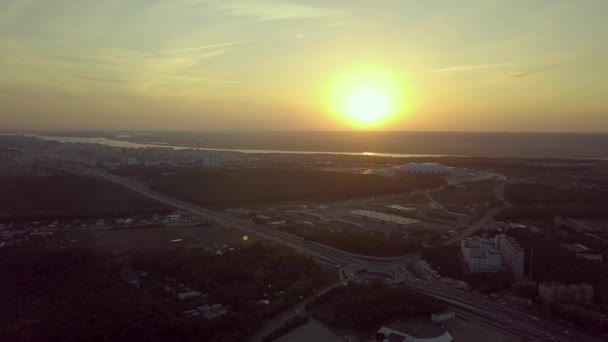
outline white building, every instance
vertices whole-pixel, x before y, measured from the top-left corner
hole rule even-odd
[[[200,164],[201,166],[210,167],[220,167],[222,163],[222,158],[221,154],[217,153],[208,153],[210,154],[205,154],[201,156],[200,160]]]
[[[202,293],[197,291],[189,291],[187,292],[179,293],[177,296],[179,300],[183,301],[192,298],[197,298],[202,296]]]
[[[502,266],[502,256],[496,249],[494,241],[490,239],[485,239],[475,237],[471,238],[468,238],[461,240],[461,253],[468,271],[473,273],[486,272],[497,272]]]

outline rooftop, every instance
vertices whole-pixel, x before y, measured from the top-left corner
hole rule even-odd
[[[397,210],[402,211],[417,211],[417,209],[412,207],[406,207],[399,205],[387,205],[386,207],[388,208]]]
[[[420,221],[413,219],[384,213],[370,210],[362,209],[364,210],[359,210],[351,211],[351,214],[380,220],[394,223],[402,225],[411,225],[420,223]]]
[[[585,246],[580,244],[562,244],[562,246],[573,252],[577,253],[586,252],[590,249]]]
[[[496,236],[498,237],[502,237],[510,244],[512,248],[516,250],[522,251],[524,250],[514,238],[506,236],[505,234],[500,234]]]

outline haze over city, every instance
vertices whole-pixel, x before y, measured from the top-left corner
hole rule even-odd
[[[80,129],[161,130],[317,130],[564,131],[599,132],[608,130],[608,105],[605,99],[605,86],[608,82],[608,20],[608,2],[602,0],[476,1],[290,1],[268,0],[236,1],[196,0],[156,1],[131,0],[89,1],[5,0],[0,5],[0,127],[5,130],[76,130]]]

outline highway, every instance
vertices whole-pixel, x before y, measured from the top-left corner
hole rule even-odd
[[[453,306],[479,314],[500,325],[512,331],[516,330],[517,334],[528,338],[532,341],[558,341],[562,342],[577,341],[599,342],[603,339],[590,336],[584,333],[575,331],[571,327],[532,317],[528,314],[488,300],[459,291],[453,289],[447,285],[415,279],[405,271],[405,266],[416,260],[416,256],[411,255],[399,258],[373,258],[355,255],[316,243],[308,242],[298,237],[262,226],[237,218],[225,213],[199,207],[189,203],[152,191],[139,182],[130,179],[117,176],[97,169],[88,169],[89,174],[94,175],[124,186],[143,195],[182,210],[208,219],[221,226],[239,230],[246,234],[251,234],[270,241],[298,251],[312,258],[337,268],[349,279],[358,279],[358,271],[367,269],[383,271],[393,276],[392,282],[403,284],[413,290],[439,298],[449,303]]]
[[[604,341],[600,338],[593,337],[564,325],[538,318],[528,313],[520,311],[484,298],[479,297],[466,292],[458,291],[432,281],[425,281],[420,280],[408,281],[402,283],[411,289],[443,300],[456,307],[464,309],[478,314],[489,319],[494,326],[506,328],[508,331],[515,332],[520,336],[526,337],[533,341],[588,341],[593,342],[598,341]]]

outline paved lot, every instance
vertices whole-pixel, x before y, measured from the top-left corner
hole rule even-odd
[[[473,341],[496,342],[520,342],[519,338],[488,327],[475,320],[467,320],[456,318],[445,323],[455,341]]]

